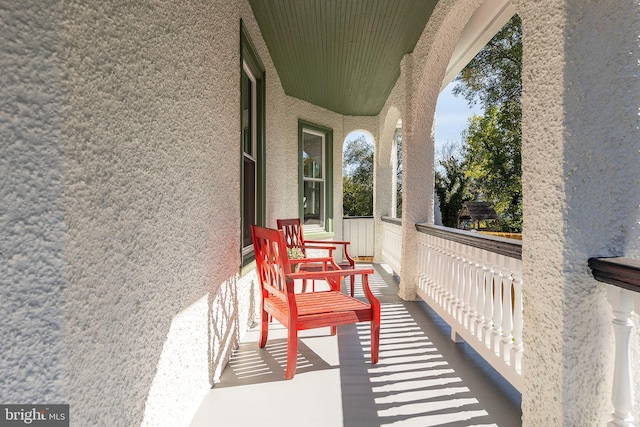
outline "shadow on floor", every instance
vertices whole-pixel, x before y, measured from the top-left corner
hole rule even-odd
[[[370,286],[382,305],[380,362],[374,366],[370,362],[370,331],[368,323],[339,327],[337,336],[330,336],[328,328],[301,332],[297,372],[294,380],[284,380],[286,360],[286,330],[277,323],[271,324],[267,347],[261,350],[257,345],[259,331],[253,330],[234,353],[220,380],[201,404],[191,427],[230,425],[353,427],[392,426],[489,426],[516,427],[521,425],[520,394],[466,344],[451,341],[449,327],[422,301],[403,301],[397,297],[398,282],[379,265],[374,265],[376,272],[370,279]],[[285,410],[274,410],[274,405],[284,405]]]

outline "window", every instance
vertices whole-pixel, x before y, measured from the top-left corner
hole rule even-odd
[[[265,208],[264,169],[264,148],[265,76],[264,67],[257,55],[242,23],[241,24],[241,95],[240,103],[241,143],[241,228],[242,266],[246,265],[254,259],[251,231],[251,224],[257,224],[264,225]]]
[[[314,231],[312,230],[333,232],[332,219],[333,215],[332,192],[333,188],[332,183],[332,130],[321,126],[299,121],[299,139],[300,185],[299,198],[300,214],[305,230]]]

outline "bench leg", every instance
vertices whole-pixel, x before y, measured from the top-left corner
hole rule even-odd
[[[380,321],[379,316],[376,320],[375,317],[371,322],[371,358],[372,364],[378,363],[379,357],[380,333]]]
[[[298,332],[296,328],[289,327],[288,331],[287,354],[287,363],[285,377],[287,380],[291,379],[295,376],[296,370],[297,361],[298,345]]]
[[[264,348],[266,344],[268,336],[268,325],[270,320],[270,316],[269,315],[266,311],[262,310],[261,321],[261,329],[259,345],[260,348]]]

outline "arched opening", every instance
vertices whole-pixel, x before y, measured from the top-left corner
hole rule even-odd
[[[374,255],[374,221],[373,217],[374,211],[374,143],[370,133],[357,130],[348,134],[343,143],[343,239],[350,242],[349,251],[353,258],[358,260],[371,260]]]
[[[367,133],[360,131],[354,131],[347,135],[343,144],[343,216],[347,217],[358,216],[373,216],[373,185],[374,163],[374,145],[371,136]]]
[[[506,233],[503,237],[519,237],[522,227],[521,114],[520,99],[521,95],[522,37],[520,17],[515,13],[497,32],[443,90],[438,99],[434,129],[435,133],[435,200],[444,226],[458,228],[470,222],[460,221],[460,214],[472,215],[472,222],[480,230]]]

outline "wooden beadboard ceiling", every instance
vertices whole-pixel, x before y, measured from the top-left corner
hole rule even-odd
[[[377,115],[381,110],[400,73],[400,62],[404,55],[412,52],[438,0],[249,0],[286,94],[345,115]]]

